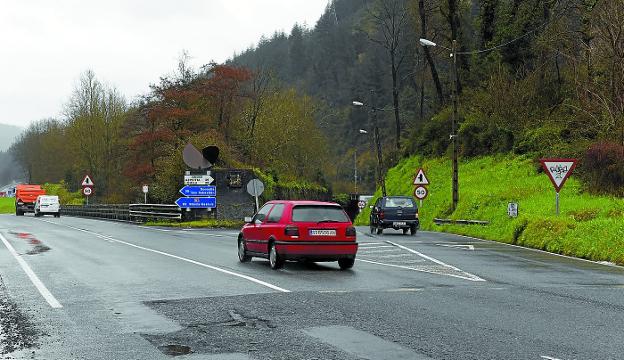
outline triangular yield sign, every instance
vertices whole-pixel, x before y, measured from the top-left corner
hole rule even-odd
[[[82,182],[81,186],[93,186],[94,184],[92,180],[89,175],[86,175]]]
[[[423,168],[419,169],[414,179],[413,184],[414,185],[429,185],[429,182],[425,174]]]
[[[552,159],[541,159],[540,161],[545,171],[548,175],[555,188],[556,192],[559,192],[564,185],[566,181],[576,166],[577,159],[556,158]]]

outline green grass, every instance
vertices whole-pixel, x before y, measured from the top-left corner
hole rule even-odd
[[[150,226],[166,227],[183,228],[225,228],[240,229],[243,225],[243,221],[226,220],[204,219],[206,220],[201,220],[186,222],[176,222],[168,221],[148,222],[143,225]]]
[[[459,184],[460,198],[458,209],[451,215],[451,174],[450,161],[446,159],[423,160],[420,156],[405,159],[387,173],[387,190],[390,195],[411,195],[413,190],[412,179],[419,167],[423,167],[431,183],[428,187],[429,194],[420,211],[422,229],[448,232],[524,246],[597,261],[607,261],[624,265],[624,199],[606,196],[592,196],[582,191],[582,184],[573,175],[566,183],[560,194],[561,215],[555,215],[555,191],[546,174],[537,174],[538,166],[529,158],[506,156],[474,158],[459,164]],[[434,217],[457,219],[484,220],[491,222],[488,226],[472,225],[452,225],[436,226],[432,221]],[[507,216],[507,206],[510,201],[519,203],[519,218],[512,219]],[[367,207],[355,222],[360,225],[367,225],[370,211]],[[375,199],[381,194],[377,191]]]
[[[0,214],[4,214],[15,213],[15,199],[13,198],[0,198]]]

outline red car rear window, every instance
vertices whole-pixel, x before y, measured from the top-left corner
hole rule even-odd
[[[347,223],[351,221],[340,207],[328,205],[300,205],[294,207],[292,211],[292,221],[297,222],[334,222]]]

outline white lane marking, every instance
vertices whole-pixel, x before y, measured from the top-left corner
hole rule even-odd
[[[64,225],[41,219],[39,220],[52,224],[62,226],[93,235],[101,239],[114,242],[150,252],[158,254],[179,260],[203,267],[250,281],[277,291],[288,293],[291,291],[249,276],[218,267],[206,264],[190,259],[179,256],[156,250],[144,247],[110,237],[87,230],[68,225]]]
[[[470,277],[470,281],[482,282],[487,281],[475,275],[466,272],[454,266],[445,263],[441,261],[421,253],[417,251],[404,246],[399,244],[394,243],[390,241],[385,241],[388,243],[415,254],[423,258],[445,267],[465,274]]]
[[[375,242],[361,242],[360,241],[359,246],[377,245],[380,245],[385,243]]]
[[[389,245],[384,245],[382,246],[360,246],[359,248],[362,250],[374,249],[383,248],[393,248],[393,246]]]
[[[392,249],[385,249],[379,250],[365,251],[363,251],[367,249],[360,249],[361,252],[365,254],[381,254],[395,252],[398,250],[395,248]]]
[[[533,248],[516,245],[492,240],[481,239],[479,238],[468,236],[450,233],[446,233],[431,231],[424,231],[423,229],[422,233],[440,234],[456,236],[479,241],[484,242],[503,245],[512,247],[551,255],[569,259],[591,263],[593,264],[606,266],[619,268],[620,269],[624,269],[624,266],[618,265],[613,263],[607,262],[594,261],[586,259],[555,253]]]
[[[439,243],[435,245],[444,247],[455,248],[461,248],[473,251],[475,250],[474,246],[469,244],[441,244]]]
[[[550,360],[562,360],[557,358],[547,356],[543,356],[542,354],[541,358],[543,359]]]
[[[407,266],[392,264],[384,263],[375,261],[360,259],[355,259],[358,261],[369,263],[377,265],[392,267],[415,271],[428,273],[438,275],[448,276],[471,281],[486,281],[482,279],[480,280],[475,280],[474,278],[470,277],[452,274],[441,273],[437,271],[425,269],[421,269]],[[463,272],[468,275],[474,276],[474,275]]]
[[[386,255],[382,255],[383,259],[401,257],[413,257],[413,255],[411,254],[388,254]],[[376,255],[370,255],[365,253],[361,255],[364,256],[369,256],[373,257]],[[421,262],[423,262],[426,260],[422,259],[417,261]]]
[[[195,231],[189,230],[185,230],[183,229],[179,230],[167,229],[157,228],[146,226],[140,226],[140,225],[137,227],[144,229],[163,232],[171,232],[183,234],[187,234],[198,235],[216,237],[226,237],[235,236],[228,233],[228,235],[217,234],[205,233],[192,233]]]
[[[15,250],[5,237],[0,233],[0,240],[2,241],[9,251],[20,265],[33,284],[37,289],[42,296],[52,308],[63,308],[59,301],[55,298],[30,267],[21,257]]]

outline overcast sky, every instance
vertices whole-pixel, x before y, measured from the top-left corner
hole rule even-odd
[[[263,34],[269,36],[276,30],[289,31],[295,23],[306,23],[312,27],[324,10],[329,0],[99,0],[0,0],[0,123],[26,126],[32,121],[50,117],[59,117],[63,106],[82,72],[88,69],[94,70],[98,79],[119,89],[129,100],[148,91],[149,84],[157,82],[160,76],[173,72],[182,50],[189,51],[192,66],[198,67],[211,61],[222,62],[257,42]]]

